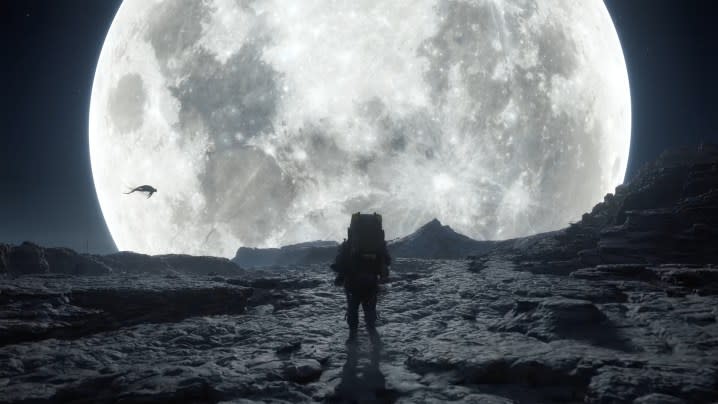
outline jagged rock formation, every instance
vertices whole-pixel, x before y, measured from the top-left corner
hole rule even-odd
[[[447,225],[442,225],[439,220],[434,219],[407,236],[388,241],[388,248],[392,257],[403,258],[446,259],[462,259],[471,254],[480,254],[488,251],[497,243],[492,241],[477,241],[456,232]],[[279,248],[269,248],[265,249],[240,247],[232,260],[244,268],[286,265],[327,264],[334,260],[337,253],[338,243],[333,241],[316,241],[287,246]]]
[[[477,255],[474,260],[477,265],[490,254],[509,257],[527,270],[568,273],[579,268],[604,264],[642,264],[681,263],[698,264],[718,262],[718,175],[718,146],[706,145],[698,149],[683,149],[665,152],[654,162],[643,167],[630,182],[616,188],[615,194],[609,194],[579,221],[562,230],[519,239],[499,242],[491,252]]]

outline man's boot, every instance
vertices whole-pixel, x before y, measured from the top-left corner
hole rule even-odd
[[[374,347],[377,348],[381,347],[382,342],[380,337],[375,327],[371,326],[368,326],[367,329],[368,334],[371,342]]]

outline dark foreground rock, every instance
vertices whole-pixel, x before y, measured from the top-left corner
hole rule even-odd
[[[144,278],[116,276],[82,278],[49,276],[37,277],[25,277],[0,284],[0,346],[16,343],[54,338],[63,339],[73,339],[103,331],[114,330],[141,323],[153,323],[174,322],[193,316],[241,313],[245,311],[252,289],[201,279],[175,278],[148,276]]]
[[[573,402],[667,402],[708,403],[718,401],[718,295],[695,293],[693,277],[713,273],[712,267],[652,266],[655,276],[636,279],[539,274],[523,271],[513,262],[491,258],[481,271],[470,271],[466,261],[397,259],[389,283],[385,284],[379,300],[382,352],[373,355],[366,333],[361,329],[357,353],[345,347],[344,292],[332,286],[330,270],[322,265],[254,270],[247,277],[191,276],[66,277],[35,275],[4,280],[1,296],[5,296],[0,313],[3,335],[16,332],[8,323],[68,330],[64,323],[112,315],[118,326],[59,336],[47,335],[0,347],[0,402],[222,402],[371,402],[388,403],[447,402],[530,403]]]

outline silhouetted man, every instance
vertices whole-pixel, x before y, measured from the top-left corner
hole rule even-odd
[[[386,280],[388,276],[388,267],[391,262],[384,236],[381,215],[356,213],[352,215],[350,226],[348,230],[348,238],[340,245],[337,257],[331,267],[336,273],[335,285],[344,286],[347,300],[347,322],[349,326],[349,337],[346,343],[351,344],[356,342],[358,327],[358,307],[362,306],[367,330],[372,342],[376,347],[380,342],[376,327],[376,306],[380,280]]]

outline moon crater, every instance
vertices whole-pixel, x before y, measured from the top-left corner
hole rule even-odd
[[[109,97],[108,106],[109,114],[112,118],[112,122],[120,133],[126,133],[140,128],[143,122],[146,99],[146,94],[142,79],[138,74],[127,74],[120,78],[115,88],[113,88]]]

